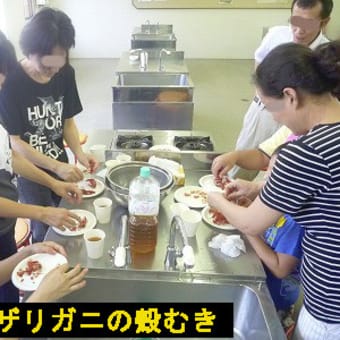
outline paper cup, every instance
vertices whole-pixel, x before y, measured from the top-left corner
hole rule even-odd
[[[84,233],[84,238],[88,257],[93,259],[97,259],[103,256],[104,250],[104,248],[105,232],[99,229],[92,229]]]
[[[202,219],[202,217],[200,212],[193,210],[190,209],[182,211],[182,212],[180,216],[182,218],[184,225],[185,230],[188,237],[193,237],[196,235],[197,229]]]
[[[105,157],[106,145],[102,144],[94,144],[96,145],[92,145],[89,150],[95,156],[98,161],[99,162],[103,162],[105,161]]]
[[[98,198],[94,200],[93,205],[94,203],[95,214],[97,219],[99,223],[104,224],[109,223],[111,219],[112,205],[112,200],[108,198],[104,197],[100,198]]]
[[[189,207],[186,205],[182,203],[174,203],[170,205],[170,213],[171,219],[175,216],[181,216],[182,212],[189,210]]]

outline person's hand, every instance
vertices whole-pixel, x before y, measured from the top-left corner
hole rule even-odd
[[[89,269],[81,269],[80,264],[76,265],[73,269],[69,270],[69,264],[64,264],[57,267],[48,273],[43,279],[37,289],[30,297],[26,302],[49,302],[57,300],[66,295],[82,288],[86,285],[85,276]]]
[[[208,205],[212,208],[214,208],[218,210],[219,211],[221,211],[222,210],[218,208],[225,203],[226,199],[221,192],[212,191],[207,193],[208,197]]]
[[[56,170],[56,174],[62,179],[68,182],[76,182],[80,181],[84,178],[84,174],[83,173],[77,166],[62,162],[58,162],[60,163],[57,168]]]
[[[64,208],[46,207],[42,207],[41,212],[39,218],[39,220],[49,225],[55,226],[56,227],[62,230],[65,230],[65,227],[71,229],[77,226],[81,220],[81,218],[77,215],[70,211]]]
[[[226,153],[216,157],[213,161],[212,163],[211,170],[215,178],[219,177],[221,178],[228,173],[229,170],[235,165],[237,160],[236,153],[234,152],[229,152],[231,153]]]
[[[249,207],[253,201],[248,198],[248,197],[243,196],[239,198],[236,203],[237,203],[237,205],[244,207]]]
[[[33,243],[33,244],[26,247],[27,251],[28,249],[31,255],[39,253],[43,253],[54,254],[59,253],[65,256],[66,256],[66,254],[65,250],[62,246],[55,242],[51,241],[43,241],[45,242]]]
[[[77,184],[66,182],[56,180],[55,184],[52,189],[57,195],[65,199],[70,203],[72,204],[77,203],[77,204],[81,203],[82,199],[82,193],[81,189],[77,186]]]
[[[228,200],[237,202],[241,197],[245,197],[253,201],[258,194],[260,189],[259,186],[258,182],[251,182],[246,180],[238,179],[237,179],[227,184],[224,188],[224,192],[225,196]]]
[[[79,154],[81,155],[77,155],[78,160],[82,165],[86,167],[89,173],[93,173],[98,169],[99,163],[97,159],[91,154],[83,153]]]

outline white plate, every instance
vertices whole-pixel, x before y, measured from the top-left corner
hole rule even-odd
[[[176,190],[174,194],[174,197],[177,202],[183,203],[187,205],[188,207],[193,208],[204,208],[207,204],[207,199],[202,198],[202,194],[206,194],[206,193],[201,187],[197,186],[185,186]],[[199,197],[194,197],[197,196],[197,193]]]
[[[72,231],[68,229],[62,230],[55,227],[52,227],[54,231],[58,234],[65,236],[78,236],[83,234],[87,231],[94,228],[96,225],[97,221],[95,215],[90,212],[86,210],[74,209],[73,208],[72,212],[76,214],[81,218],[85,217],[87,218],[87,222],[85,227],[81,229],[74,231]]]
[[[199,179],[199,183],[202,188],[207,191],[214,191],[223,192],[223,190],[219,187],[215,185],[214,180],[214,175],[210,174],[211,175],[206,175],[202,177]]]
[[[160,145],[155,145],[148,149],[151,151],[155,151],[172,152],[181,152],[181,150],[175,146],[167,144],[158,144]]]
[[[67,259],[62,255],[58,253],[53,255],[45,253],[39,253],[28,257],[21,261],[14,269],[12,273],[12,281],[15,286],[19,289],[25,291],[35,291],[46,274],[56,267],[65,263],[67,263]],[[29,260],[38,260],[42,267],[40,272],[33,275],[29,275],[25,273],[20,277],[17,273],[21,270],[25,270],[26,267]]]
[[[79,182],[78,183],[78,187],[81,189],[89,190],[94,191],[94,193],[89,195],[85,195],[83,194],[82,198],[90,198],[95,197],[99,195],[105,190],[105,186],[103,182],[99,180],[94,178],[96,182],[96,186],[97,187],[93,188],[88,184],[86,180],[90,178],[85,178],[85,179]]]
[[[206,206],[202,211],[201,213],[202,215],[202,219],[208,224],[218,229],[225,230],[235,230],[236,228],[229,224],[225,224],[221,225],[214,223],[212,217],[211,213],[209,212],[210,208],[210,206]]]

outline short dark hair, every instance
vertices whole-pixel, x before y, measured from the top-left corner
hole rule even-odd
[[[303,92],[315,95],[320,95],[329,92],[337,95],[340,87],[340,41],[333,41],[321,45],[314,51],[307,47],[300,44],[290,43],[280,45],[272,50],[264,59],[256,69],[254,77],[255,82],[266,96],[281,98],[283,95],[283,89],[287,87],[293,88],[299,93]]]
[[[0,73],[6,75],[14,68],[17,63],[17,61],[14,47],[11,43],[1,31],[0,32]]]
[[[315,7],[318,3],[321,3],[322,7],[321,14],[320,12],[320,17],[323,19],[330,17],[333,7],[333,0],[293,0],[291,8],[292,11],[296,3],[296,5],[301,8],[311,8]]]
[[[30,54],[47,55],[51,53],[54,47],[59,46],[67,51],[75,45],[75,30],[70,18],[63,12],[59,10],[46,7],[44,7],[30,19],[24,27],[21,33],[20,40],[20,45],[23,53],[26,57]]]

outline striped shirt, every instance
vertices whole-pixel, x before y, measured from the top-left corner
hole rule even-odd
[[[306,228],[302,244],[303,250],[303,259],[301,269],[301,278],[304,289],[305,305],[307,309],[314,317],[323,322],[340,323],[340,123],[326,125],[319,125],[298,140],[289,144],[280,152],[270,177],[262,191],[260,197],[264,204],[276,210],[292,215],[295,220]]]

